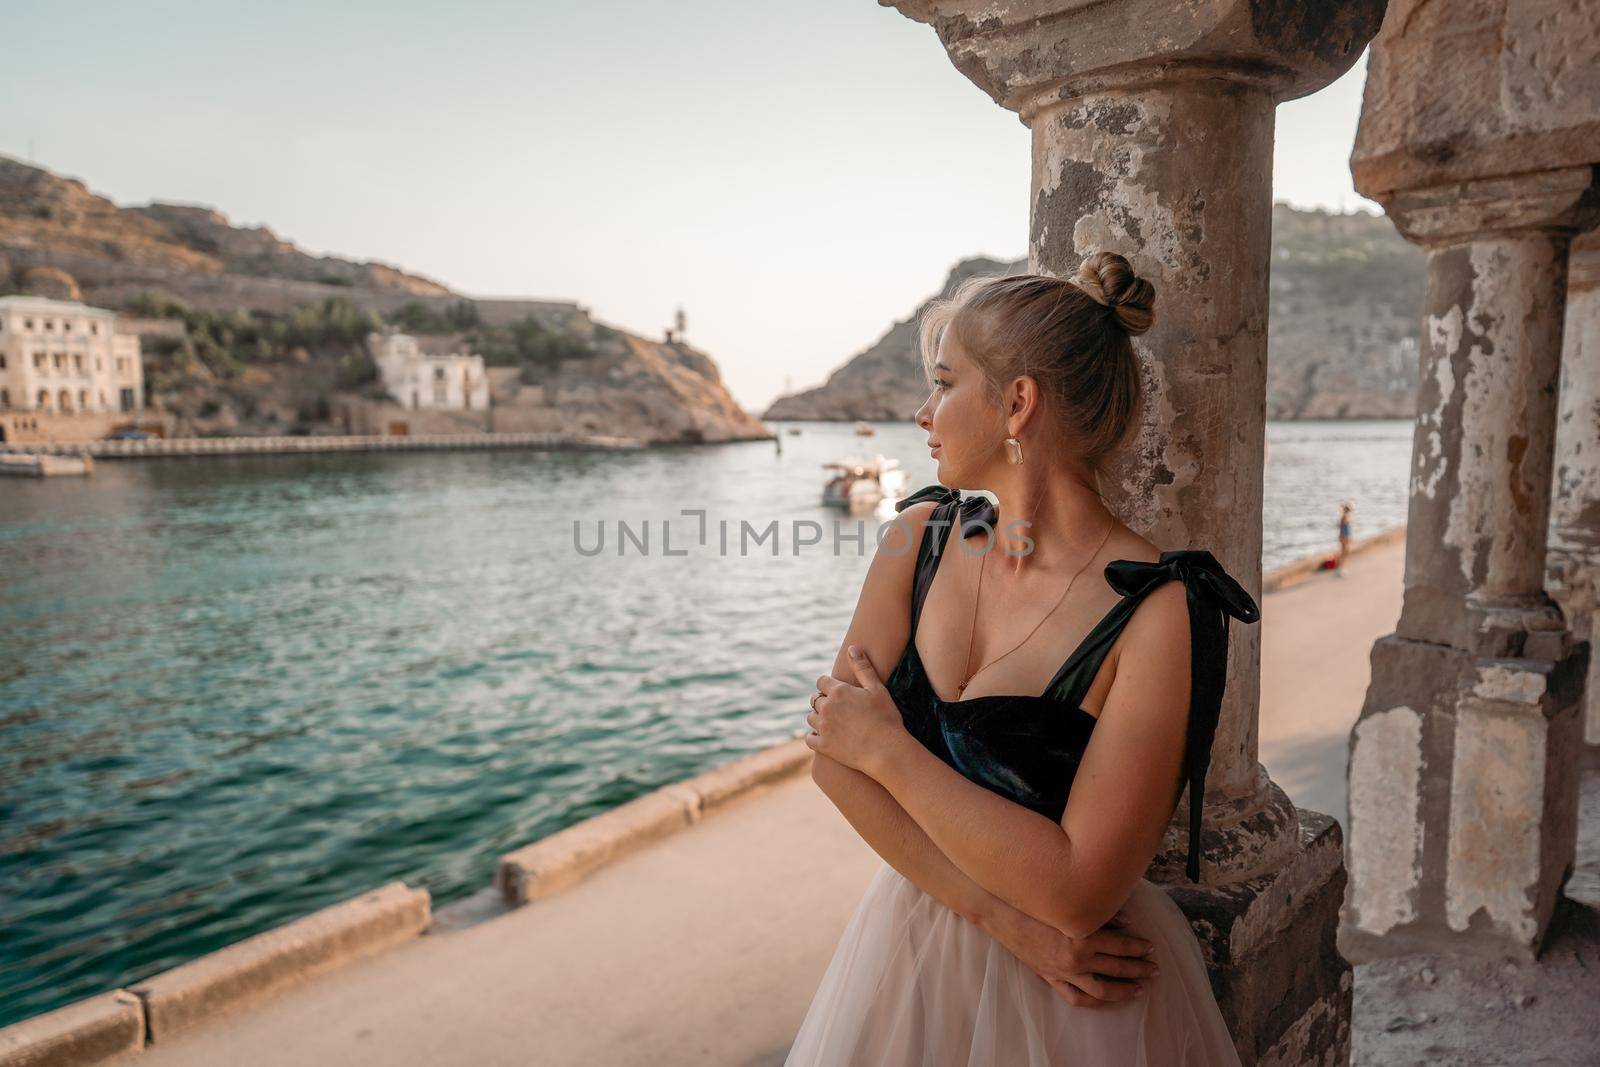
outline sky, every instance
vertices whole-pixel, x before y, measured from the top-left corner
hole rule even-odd
[[[974,254],[1016,259],[1027,250],[1030,133],[954,68],[932,30],[870,0],[809,0],[803,6],[748,0],[497,0],[245,3],[8,0],[7,27],[14,44],[0,70],[0,152],[75,178],[122,205],[159,200],[212,205],[240,225],[264,225],[312,252],[390,263],[472,295],[576,299],[599,320],[658,340],[680,304],[687,316],[686,339],[716,360],[735,399],[756,415],[778,394],[816,384],[938,290],[953,263]],[[1323,92],[1279,106],[1273,197],[1300,207],[1379,210],[1353,191],[1348,170],[1367,58]]]

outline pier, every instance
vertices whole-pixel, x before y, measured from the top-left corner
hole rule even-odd
[[[639,438],[552,432],[544,433],[481,433],[450,435],[385,435],[209,437],[151,438],[140,440],[103,440],[87,442],[0,445],[0,454],[125,459],[169,457],[260,455],[292,455],[322,453],[488,450],[500,449],[537,450],[590,450],[623,451],[645,448],[647,443]]]
[[[54,455],[21,453],[15,454],[0,453],[0,476],[32,477],[37,478],[59,476],[85,476],[91,474],[93,469],[93,457],[86,455]]]

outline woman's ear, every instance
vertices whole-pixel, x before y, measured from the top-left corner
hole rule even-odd
[[[1014,437],[1026,426],[1038,404],[1038,383],[1032,376],[1025,375],[1014,378],[1008,389],[1006,399],[1007,417],[1006,421],[1009,434]]]

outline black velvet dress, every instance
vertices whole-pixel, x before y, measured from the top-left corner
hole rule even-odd
[[[1148,982],[1148,996],[1097,1008],[1072,1006],[1000,943],[937,902],[884,862],[876,872],[843,935],[793,1044],[786,1065],[894,1065],[1065,1064],[1170,1067],[1239,1064],[1237,1053],[1213,996],[1198,943],[1186,918],[1162,889],[1140,878],[1127,903],[1130,932],[1154,943],[1160,975]],[[940,501],[919,543],[913,591],[911,632],[903,655],[886,681],[910,734],[959,774],[1057,822],[1064,813],[1075,772],[1092,738],[1096,718],[1080,705],[1110,649],[1145,594],[1171,578],[1184,582],[1190,612],[1192,684],[1184,773],[1191,793],[1188,876],[1198,879],[1199,825],[1205,775],[1226,679],[1228,616],[1254,623],[1260,616],[1255,602],[1206,550],[1166,551],[1156,563],[1117,559],[1105,566],[1105,579],[1122,597],[1067,656],[1043,693],[942,700],[933,691],[916,650],[915,636],[922,606],[954,525],[966,533],[996,518],[991,502],[936,485],[921,490],[897,504],[898,511],[925,499]]]

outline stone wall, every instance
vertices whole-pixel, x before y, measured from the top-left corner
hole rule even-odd
[[[111,433],[123,429],[138,429],[160,436],[169,436],[173,429],[173,421],[170,416],[155,412],[126,413],[122,412],[64,414],[29,411],[0,411],[0,444],[82,443],[101,440]]]

